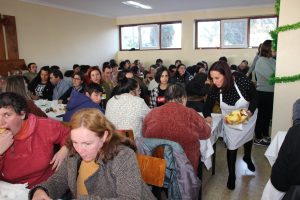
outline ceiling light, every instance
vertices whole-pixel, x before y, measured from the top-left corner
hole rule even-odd
[[[134,1],[125,1],[121,3],[123,3],[123,4],[135,7],[136,8],[148,9],[152,9],[152,7],[147,5],[142,4]]]

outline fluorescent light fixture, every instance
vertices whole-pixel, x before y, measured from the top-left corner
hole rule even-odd
[[[125,1],[121,3],[123,3],[123,4],[135,7],[136,8],[148,9],[152,9],[152,7],[147,5],[142,4],[134,1]]]

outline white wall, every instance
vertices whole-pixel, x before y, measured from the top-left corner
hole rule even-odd
[[[115,19],[101,17],[78,13],[22,2],[15,0],[0,0],[0,14],[16,16],[16,20],[19,52],[20,58],[25,59],[26,63],[32,62],[36,62],[40,67],[44,65],[58,65],[64,68],[71,68],[74,63],[82,64],[97,65],[102,66],[103,62],[115,57],[118,50],[118,29],[116,25]]]
[[[292,106],[296,99],[300,98],[300,81],[292,83],[279,83],[275,85],[274,108],[273,116],[272,133],[273,137],[279,130],[283,130],[287,131],[291,125],[292,119]],[[300,52],[300,29],[296,29],[298,30],[293,30],[279,33],[277,55],[276,72],[276,76],[280,77],[283,76],[291,76],[300,73],[300,64],[299,60]],[[300,21],[300,15],[299,11],[300,5],[300,0],[281,0],[281,5],[279,19],[279,26],[296,23]]]
[[[210,65],[221,56],[227,56],[229,63],[238,65],[243,59],[248,60],[250,65],[257,51],[257,48],[251,49],[195,49],[195,20],[206,19],[229,18],[234,18],[264,15],[274,15],[275,11],[274,7],[261,7],[259,8],[240,8],[226,9],[204,10],[189,12],[172,13],[152,16],[138,16],[117,18],[117,25],[133,24],[172,21],[182,21],[182,50],[162,50],[140,51],[118,51],[118,60],[130,59],[132,61],[139,58],[144,63],[146,67],[155,63],[156,58],[162,58],[166,66],[174,63],[178,59],[182,60],[187,65],[191,65],[205,59]]]

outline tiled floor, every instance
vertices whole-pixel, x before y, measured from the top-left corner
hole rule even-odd
[[[254,164],[256,167],[256,171],[254,172],[249,171],[246,164],[242,159],[243,155],[243,147],[239,148],[238,153],[236,164],[236,188],[232,191],[227,189],[226,185],[227,181],[228,174],[226,158],[226,148],[220,139],[217,143],[216,166],[216,171],[215,175],[211,175],[211,170],[207,171],[205,168],[203,171],[203,181],[202,200],[260,200],[264,187],[270,176],[271,167],[264,155],[267,148],[265,147],[253,145],[252,157]]]

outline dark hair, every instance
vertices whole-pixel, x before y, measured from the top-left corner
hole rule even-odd
[[[74,69],[79,67],[79,68],[81,67],[77,64],[74,64],[73,67],[73,71]]]
[[[223,56],[219,58],[219,62],[220,61],[228,62],[227,58],[224,56]]]
[[[84,73],[80,71],[75,73],[72,75],[72,79],[73,77],[74,79],[75,75],[78,75],[83,82],[84,80],[85,76],[84,78]]]
[[[116,95],[124,94],[125,93],[129,93],[131,91],[136,90],[134,89],[138,88],[138,83],[135,79],[131,78],[129,78],[129,79],[125,77],[120,83],[118,86],[117,90],[115,94]]]
[[[167,101],[174,101],[180,103],[182,103],[182,99],[183,97],[187,97],[186,91],[184,87],[182,87],[184,86],[178,83],[170,85],[169,85],[166,90],[164,94],[165,97]]]
[[[173,71],[174,68],[176,71],[176,66],[173,64],[171,64],[168,69],[170,73],[172,71]]]
[[[272,40],[265,40],[262,45],[260,51],[260,56],[270,58],[268,57],[272,57]]]
[[[29,63],[28,65],[28,69],[29,69],[32,67],[30,66],[35,64],[36,66],[36,63]]]
[[[119,65],[119,69],[122,70],[123,70],[126,63],[124,62],[126,61],[121,61]]]
[[[231,71],[232,70],[237,70],[238,69],[237,65],[233,64],[230,66]]]
[[[99,151],[96,160],[100,158],[104,162],[111,160],[117,155],[120,149],[118,148],[121,144],[129,147],[135,151],[136,151],[136,147],[134,143],[130,140],[125,137],[119,136],[116,132],[116,128],[98,109],[86,108],[80,110],[73,115],[70,122],[71,129],[75,129],[81,127],[83,127],[93,132],[95,132],[97,137],[102,138],[107,130],[108,134],[104,143],[101,149]],[[75,150],[72,144],[70,137],[67,143],[68,148],[70,149],[71,155],[75,155]]]
[[[37,84],[41,83],[41,72],[44,71],[48,72],[50,78],[50,70],[49,66],[43,66],[40,70],[35,78],[31,81],[30,85],[35,85],[35,83]],[[48,83],[50,79],[48,77]]]
[[[134,73],[130,70],[132,69],[128,69],[124,68],[123,70],[118,72],[117,77],[117,83],[120,84],[121,84],[121,83],[125,78],[126,80],[126,74],[129,73]]]
[[[176,59],[175,64],[178,62],[181,64],[182,63],[181,60],[177,60]]]
[[[139,67],[138,66],[134,66],[130,68],[133,74],[138,75],[139,75]]]
[[[166,71],[169,77],[170,80],[170,73],[166,67],[160,67],[156,72],[155,77],[155,81],[158,83],[162,82],[160,80],[160,79],[162,75],[163,72]]]
[[[195,73],[199,73],[199,71],[202,67],[206,72],[206,68],[204,63],[200,62],[199,62],[195,65],[194,70],[195,68]]]
[[[49,70],[58,69],[59,71],[60,67],[56,65],[54,65],[49,68],[51,69]]]
[[[240,63],[246,63],[248,66],[248,61],[246,60],[244,60]]]
[[[103,73],[105,70],[106,69],[112,69],[112,67],[108,64],[110,63],[106,62],[103,64],[102,71]],[[106,63],[106,64],[105,65],[105,63]]]
[[[20,115],[23,110],[25,112],[27,108],[27,103],[24,97],[18,94],[11,92],[5,92],[0,94],[0,108],[5,108],[12,107],[16,113]]]
[[[58,78],[63,79],[63,75],[61,71],[59,69],[55,68],[51,68],[50,73],[51,74],[52,73],[55,78],[60,77]]]
[[[103,93],[103,89],[102,86],[98,85],[100,84],[93,83],[89,83],[91,84],[86,85],[84,89],[84,91],[89,93],[90,96],[93,92],[98,93]]]
[[[65,70],[64,77],[72,77],[74,73],[74,71],[72,70],[67,70],[66,72]]]
[[[111,66],[115,64],[117,64],[115,59],[110,59],[109,64]]]
[[[156,65],[160,63],[163,63],[163,60],[159,58],[156,60]]]
[[[85,73],[89,70],[90,66],[88,65],[81,65],[80,67],[80,71],[84,73]]]
[[[226,91],[230,90],[230,88],[234,85],[234,81],[232,76],[230,68],[227,62],[221,61],[216,61],[218,62],[213,63],[210,69],[209,68],[208,78],[212,80],[210,72],[212,71],[216,71],[223,75],[224,77],[224,82],[221,88],[222,91]],[[217,88],[215,87],[217,86],[213,85],[214,88]]]
[[[136,59],[134,62],[135,65],[139,65],[138,64],[140,60]]]

